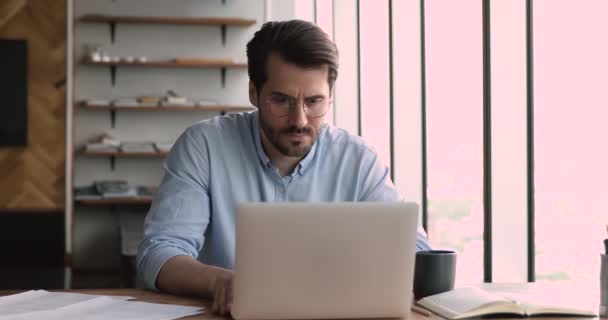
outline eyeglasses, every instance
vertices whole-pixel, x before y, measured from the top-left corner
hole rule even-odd
[[[266,99],[266,103],[272,114],[278,117],[284,117],[289,115],[299,104],[296,98],[285,95],[273,93]],[[329,109],[329,101],[325,97],[319,96],[313,96],[315,97],[305,98],[303,105],[304,111],[309,117],[317,118],[325,115]]]

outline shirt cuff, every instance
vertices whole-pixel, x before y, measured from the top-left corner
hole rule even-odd
[[[168,260],[176,256],[185,256],[183,255],[191,256],[188,253],[180,249],[173,247],[166,247],[162,248],[159,248],[153,251],[149,252],[144,266],[143,267],[142,274],[145,287],[158,291],[160,291],[156,284],[156,281],[161,269]]]

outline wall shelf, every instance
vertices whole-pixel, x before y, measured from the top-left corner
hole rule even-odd
[[[225,87],[226,69],[231,68],[247,68],[247,63],[239,63],[224,59],[179,59],[179,58],[167,60],[145,61],[147,62],[133,61],[134,62],[120,61],[114,62],[94,61],[87,57],[84,57],[81,61],[82,65],[97,66],[105,66],[110,68],[112,86],[115,86],[116,70],[117,66],[161,68],[221,68],[222,83],[222,87]]]
[[[90,14],[80,17],[79,21],[86,23],[108,23],[110,30],[110,37],[113,44],[115,40],[115,36],[116,24],[154,24],[177,25],[219,26],[221,31],[222,43],[225,46],[226,38],[226,30],[227,26],[236,26],[245,27],[254,25],[258,22],[253,19],[249,19],[229,17],[179,17],[157,16],[119,16],[95,14]]]
[[[88,110],[99,111],[110,111],[111,127],[115,128],[116,115],[116,111],[129,111],[174,112],[198,112],[202,111],[219,112],[223,115],[228,112],[243,112],[252,111],[256,109],[255,107],[251,106],[221,105],[174,105],[152,106],[137,106],[135,107],[131,106],[109,105],[105,106],[91,105],[85,104],[87,103],[83,101],[77,104],[78,107]]]
[[[75,199],[76,204],[87,206],[115,206],[138,205],[150,205],[152,201],[152,197],[144,196],[138,196],[140,197],[118,198],[113,198],[91,199]]]
[[[233,62],[231,60],[223,59],[206,59],[202,58],[198,59],[186,59],[180,60],[179,58],[167,60],[156,60],[143,62],[135,61],[131,62],[123,61],[114,62],[94,61],[88,58],[83,58],[81,62],[86,65],[103,66],[128,66],[145,67],[168,68],[246,68],[248,64]]]
[[[105,158],[109,158],[110,162],[110,169],[114,170],[115,166],[116,158],[165,158],[168,152],[159,151],[153,152],[126,152],[118,150],[116,151],[92,151],[80,150],[75,152],[77,156],[86,157],[91,157],[93,158],[98,157]]]
[[[143,158],[147,157],[152,158],[161,158],[166,156],[168,152],[159,152],[161,151],[153,152],[134,152],[112,151],[78,151],[76,155],[87,157],[111,157],[134,158]]]
[[[245,26],[249,26],[257,24],[255,19],[249,19],[229,17],[181,17],[159,16],[126,16],[95,14],[82,15],[79,20],[86,23],[112,23],[110,22],[129,24],[162,24],[185,25],[210,25]]]
[[[95,247],[95,243],[87,240],[104,241],[111,236],[113,242],[105,247],[110,249],[121,245],[120,240],[114,236],[114,228],[128,217],[138,224],[142,213],[151,206],[156,185],[163,176],[162,163],[170,157],[167,151],[175,135],[196,121],[231,113],[256,111],[246,98],[233,100],[247,90],[243,77],[247,78],[247,59],[241,54],[255,28],[260,27],[265,19],[261,6],[224,0],[198,1],[185,5],[172,2],[167,12],[167,3],[156,2],[147,5],[145,14],[141,12],[141,3],[134,1],[123,1],[111,12],[96,4],[96,0],[86,0],[81,5],[73,4],[67,19],[73,24],[72,40],[67,50],[75,54],[70,60],[74,81],[67,83],[72,90],[69,117],[73,126],[66,147],[71,161],[68,161],[72,190],[67,190],[66,219],[72,222],[66,229],[66,251],[72,268],[116,268],[112,255],[124,253],[105,250],[98,259],[88,261],[86,253]],[[115,179],[125,181],[137,191],[104,195],[96,190],[96,182]],[[162,96],[177,96],[187,98],[188,105],[164,105],[156,100],[167,101]],[[103,149],[103,133],[108,135],[107,143],[124,146],[124,150],[145,152],[123,152],[121,147]],[[99,227],[99,233],[83,236],[87,226]],[[96,219],[94,216],[105,213],[119,219]],[[133,103],[140,98],[153,103]],[[91,144],[86,152],[82,144]],[[153,144],[153,148],[137,144]],[[62,85],[54,80],[50,84]]]

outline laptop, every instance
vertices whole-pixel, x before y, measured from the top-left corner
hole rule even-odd
[[[237,207],[236,226],[236,250],[234,272],[232,316],[236,319],[297,319],[362,318],[403,318],[409,315],[412,299],[413,278],[418,210],[418,206],[412,203],[352,202],[348,203],[248,203]]]

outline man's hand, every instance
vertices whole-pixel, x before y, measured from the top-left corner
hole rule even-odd
[[[233,293],[232,286],[233,288],[233,272],[228,270],[219,270],[215,278],[214,286],[212,310],[211,311],[220,315],[225,315],[229,313],[232,305]]]
[[[230,312],[232,301],[232,289],[233,271],[218,267],[203,264],[190,256],[175,256],[168,260],[162,268],[157,279],[157,287],[163,291],[179,295],[195,296],[204,299],[213,299],[211,311],[219,314],[224,315]]]

